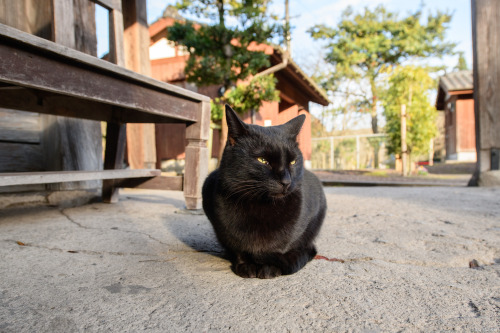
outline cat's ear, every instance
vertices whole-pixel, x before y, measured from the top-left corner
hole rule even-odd
[[[227,104],[225,105],[226,115],[226,120],[228,127],[228,141],[231,146],[233,146],[238,138],[248,133],[248,131],[245,123],[242,121],[240,119],[234,110]]]
[[[305,115],[300,115],[285,123],[284,125],[289,135],[295,139],[300,132],[306,117]]]

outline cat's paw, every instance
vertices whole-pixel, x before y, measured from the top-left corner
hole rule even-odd
[[[259,266],[257,273],[257,277],[261,279],[268,279],[277,277],[282,275],[282,273],[281,269],[275,266],[269,265],[261,265],[263,266]]]
[[[251,263],[239,263],[234,266],[234,272],[239,276],[245,278],[253,278],[257,277],[257,267],[255,264]]]

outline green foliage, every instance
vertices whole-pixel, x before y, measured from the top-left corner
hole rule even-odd
[[[460,52],[459,55],[458,62],[454,69],[454,70],[459,71],[463,70],[467,70],[469,69],[465,58],[463,52]]]
[[[187,80],[199,86],[216,85],[224,86],[226,94],[212,102],[212,121],[221,121],[223,109],[221,104],[226,102],[237,108],[228,98],[240,105],[253,107],[265,100],[276,100],[275,80],[271,77],[267,79],[252,80],[247,88],[236,88],[234,92],[229,92],[234,84],[245,80],[263,68],[270,66],[269,57],[264,52],[248,46],[265,43],[273,38],[282,28],[273,22],[274,18],[267,15],[267,5],[270,0],[180,0],[177,5],[177,9],[208,19],[212,23],[195,26],[192,22],[178,22],[168,29],[168,39],[185,46],[190,55],[185,68]]]
[[[222,121],[222,112],[224,112],[224,103],[228,103],[236,112],[241,114],[250,110],[258,111],[264,101],[272,102],[273,101],[279,101],[279,91],[275,89],[276,81],[274,75],[267,75],[255,77],[249,82],[242,83],[230,90],[221,98],[215,98],[212,102],[211,112],[213,121]]]
[[[412,66],[407,66],[396,69],[389,79],[389,87],[385,95],[384,102],[386,122],[385,131],[388,136],[388,141],[387,148],[390,153],[401,154],[401,106],[406,104],[407,124],[407,136],[406,138],[408,151],[413,156],[417,156],[428,152],[429,144],[430,140],[437,134],[436,122],[437,112],[435,108],[429,101],[429,91],[435,88],[435,82],[430,76],[427,68]]]
[[[325,89],[333,91],[337,90],[343,80],[362,80],[370,86],[370,94],[366,94],[364,103],[368,105],[373,118],[372,127],[374,133],[378,132],[376,118],[376,106],[381,89],[378,81],[380,74],[387,72],[407,59],[417,57],[421,58],[451,54],[456,44],[445,42],[445,33],[451,19],[451,14],[438,12],[434,15],[429,15],[425,24],[421,23],[422,13],[421,9],[403,18],[398,18],[398,14],[388,11],[381,5],[372,10],[366,7],[363,14],[355,14],[350,6],[343,12],[339,24],[334,28],[323,25],[315,25],[308,31],[314,39],[326,41],[326,52],[325,60],[333,66],[333,75],[325,75],[322,79],[322,85]]]
[[[201,86],[216,84],[224,85],[226,89],[239,80],[245,80],[248,76],[253,75],[262,68],[270,65],[268,57],[264,52],[251,50],[247,47],[252,43],[264,43],[272,38],[278,30],[278,26],[273,24],[267,24],[268,16],[266,18],[267,0],[183,0],[178,3],[178,9],[188,11],[198,16],[210,19],[212,24],[201,25],[196,28],[192,22],[178,22],[168,29],[168,39],[185,46],[190,54],[185,71],[188,81]],[[226,21],[236,21],[235,26],[227,26]]]
[[[226,96],[226,100],[233,108],[236,112],[241,113],[251,110],[258,111],[263,101],[279,101],[279,91],[275,89],[276,81],[274,75],[267,75],[255,77],[248,83],[239,84],[228,92]]]

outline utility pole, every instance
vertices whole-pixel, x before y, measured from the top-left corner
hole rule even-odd
[[[402,171],[402,175],[406,177],[407,175],[408,177],[408,155],[407,151],[406,134],[406,105],[402,103],[401,108],[401,149]]]
[[[289,6],[289,0],[285,0],[285,38],[286,52],[287,50],[289,56],[291,56],[291,36],[290,25]]]

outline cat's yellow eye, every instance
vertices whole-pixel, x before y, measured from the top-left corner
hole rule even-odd
[[[290,165],[295,165],[296,164],[296,160],[292,160],[290,163]]]
[[[265,159],[261,157],[258,157],[257,159],[260,163],[268,165],[266,164],[269,164],[269,162]]]

